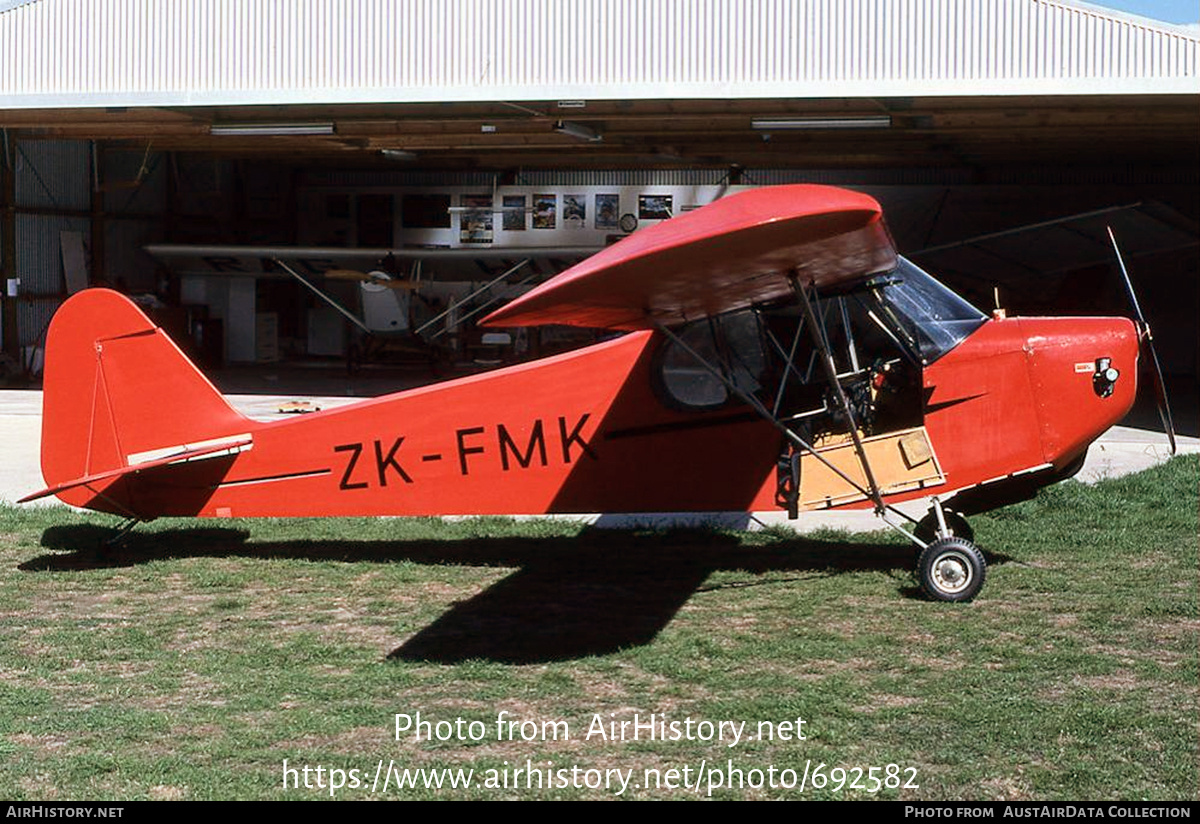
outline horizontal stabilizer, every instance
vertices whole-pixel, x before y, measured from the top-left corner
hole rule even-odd
[[[251,446],[253,442],[252,438],[248,437],[240,440],[225,441],[221,443],[195,448],[184,448],[165,457],[144,461],[130,465],[92,474],[61,483],[21,498],[17,503],[24,503],[57,494],[74,488],[86,486],[159,467],[184,463],[203,458],[211,458],[235,454]]]

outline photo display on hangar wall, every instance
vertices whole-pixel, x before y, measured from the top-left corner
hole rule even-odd
[[[534,207],[532,224],[534,229],[552,229],[556,228],[557,194],[535,194],[533,202]]]
[[[579,194],[563,194],[563,218],[564,226],[574,229],[582,229],[586,227],[586,214],[587,210],[586,203],[587,199],[585,195]]]
[[[668,194],[643,194],[638,196],[638,220],[665,220],[673,217],[673,196]]]
[[[505,209],[502,213],[502,230],[507,231],[524,231],[526,227],[526,195],[505,195],[502,199],[502,205]]]
[[[595,229],[612,231],[618,228],[620,205],[620,195],[613,193],[601,193],[595,195]]]
[[[469,195],[465,194],[460,197],[460,205],[465,209],[460,215],[460,242],[466,244],[478,244],[485,243],[489,244],[493,242],[493,225],[492,196],[479,194]]]
[[[493,192],[482,192],[480,185],[439,185],[379,187],[366,194],[338,186],[310,186],[299,192],[302,206],[299,217],[298,236],[305,245],[321,245],[330,239],[330,220],[325,214],[326,199],[341,196],[351,211],[363,211],[369,199],[387,195],[393,199],[391,244],[385,242],[386,228],[368,233],[373,246],[452,248],[564,246],[601,248],[619,236],[667,218],[672,213],[685,211],[708,203],[725,193],[752,187],[722,187],[718,185],[656,186],[649,191],[642,185],[572,185],[556,191],[541,185],[498,185]],[[335,245],[366,245],[349,230],[346,239]],[[337,224],[352,227],[348,217]],[[580,216],[568,223],[567,213]]]

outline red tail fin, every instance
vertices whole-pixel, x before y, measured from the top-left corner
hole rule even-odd
[[[118,293],[94,288],[71,297],[55,314],[47,337],[41,457],[43,475],[49,488],[121,469],[194,444],[251,432],[255,425],[233,409],[160,328],[156,327],[131,301]],[[118,499],[104,506],[104,482],[86,484],[57,492],[60,499],[73,505],[131,514]]]

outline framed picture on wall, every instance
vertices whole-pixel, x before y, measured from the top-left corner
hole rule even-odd
[[[586,228],[587,199],[585,195],[577,194],[565,194],[563,198],[563,218],[564,226],[575,228]]]
[[[534,194],[533,199],[533,208],[532,229],[556,229],[557,207],[557,194]]]
[[[502,215],[502,230],[507,231],[524,231],[526,227],[526,197],[522,195],[505,195],[502,199],[503,210]]]
[[[643,220],[662,220],[671,218],[673,214],[673,195],[648,195],[644,194],[638,196],[638,219]]]
[[[595,194],[595,219],[594,228],[598,229],[611,230],[618,228],[619,222],[619,194]]]
[[[492,199],[491,195],[461,195],[460,204],[464,209],[460,215],[460,243],[493,243],[493,224]]]

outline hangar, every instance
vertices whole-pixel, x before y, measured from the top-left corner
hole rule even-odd
[[[1031,314],[1123,313],[1104,228],[1111,224],[1127,253],[1168,372],[1194,396],[1197,365],[1200,101],[1200,38],[1195,31],[1070,0],[575,0],[306,0],[286,4],[224,0],[148,3],[137,0],[6,0],[0,3],[0,247],[3,351],[11,373],[34,372],[47,321],[69,292],[89,282],[158,296],[162,319],[211,365],[343,356],[353,344],[342,319],[327,305],[254,255],[229,255],[225,247],[308,249],[418,250],[422,275],[451,314],[438,326],[461,359],[481,354],[468,315],[624,234],[710,200],[732,187],[794,182],[830,183],[867,191],[882,202],[900,249],[980,305]],[[352,304],[350,286],[335,283],[329,290]],[[507,274],[533,248],[536,263]]]

